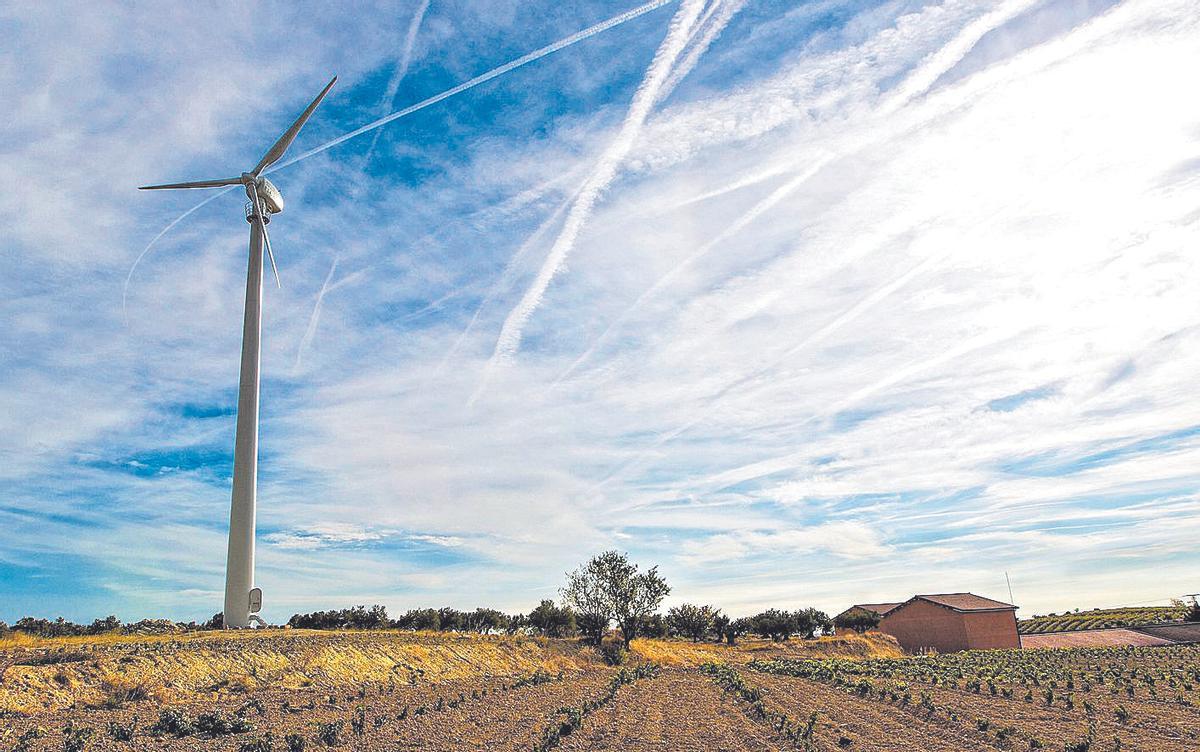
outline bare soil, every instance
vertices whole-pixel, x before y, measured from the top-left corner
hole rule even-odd
[[[631,752],[686,750],[717,752],[759,752],[792,748],[768,728],[751,720],[731,697],[727,696],[706,677],[695,670],[668,670],[657,678],[640,681],[621,688],[612,702],[587,719],[581,731],[567,737],[560,747],[564,750],[627,750]]]

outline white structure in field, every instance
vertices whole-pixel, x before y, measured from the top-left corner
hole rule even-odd
[[[263,621],[257,616],[262,604],[262,593],[254,584],[255,531],[260,369],[261,306],[264,244],[278,286],[279,278],[266,227],[272,215],[282,211],[284,204],[281,194],[261,173],[281,158],[315,109],[337,80],[336,75],[266,153],[254,169],[232,178],[140,187],[144,190],[210,188],[243,184],[248,200],[245,216],[250,225],[250,237],[235,444],[235,451],[223,616],[225,628],[243,628]]]

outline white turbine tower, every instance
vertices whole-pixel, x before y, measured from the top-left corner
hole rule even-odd
[[[266,228],[271,216],[283,210],[284,202],[278,189],[260,173],[282,157],[305,123],[336,81],[336,75],[266,153],[254,169],[232,178],[140,187],[144,190],[210,188],[243,184],[248,200],[245,215],[250,225],[249,258],[247,276],[233,477],[223,618],[225,628],[242,628],[250,626],[251,621],[263,622],[257,615],[262,603],[262,592],[254,584],[255,529],[260,369],[261,306],[264,244],[278,286],[279,276]]]

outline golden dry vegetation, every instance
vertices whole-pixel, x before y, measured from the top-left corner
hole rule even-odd
[[[291,752],[342,748],[356,750],[681,750],[869,752],[1044,749],[1182,752],[1200,748],[1200,672],[1196,648],[971,652],[942,656],[905,657],[890,637],[874,633],[782,642],[746,640],[736,646],[655,639],[635,640],[625,668],[606,666],[597,650],[574,640],[436,633],[273,630],[172,636],[41,639],[13,638],[0,645],[0,752],[115,750]]]

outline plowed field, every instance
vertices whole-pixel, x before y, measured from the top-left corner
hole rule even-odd
[[[661,655],[716,656],[724,661],[699,667],[683,659],[657,670],[644,662],[621,670],[603,665],[593,650],[573,641],[386,635],[248,637],[245,657],[238,655],[238,640],[127,643],[0,652],[0,697],[12,700],[0,709],[0,752],[132,750],[254,752],[343,749],[365,752],[415,750],[562,750],[764,752],[771,750],[894,752],[910,751],[1027,750],[1183,752],[1200,748],[1200,648],[1183,647],[971,653],[915,658],[804,657],[804,644],[727,649],[666,642],[653,646]],[[217,671],[228,663],[258,665],[250,678]],[[178,671],[177,681],[151,686],[145,677]],[[43,680],[53,686],[44,699],[33,696]]]

